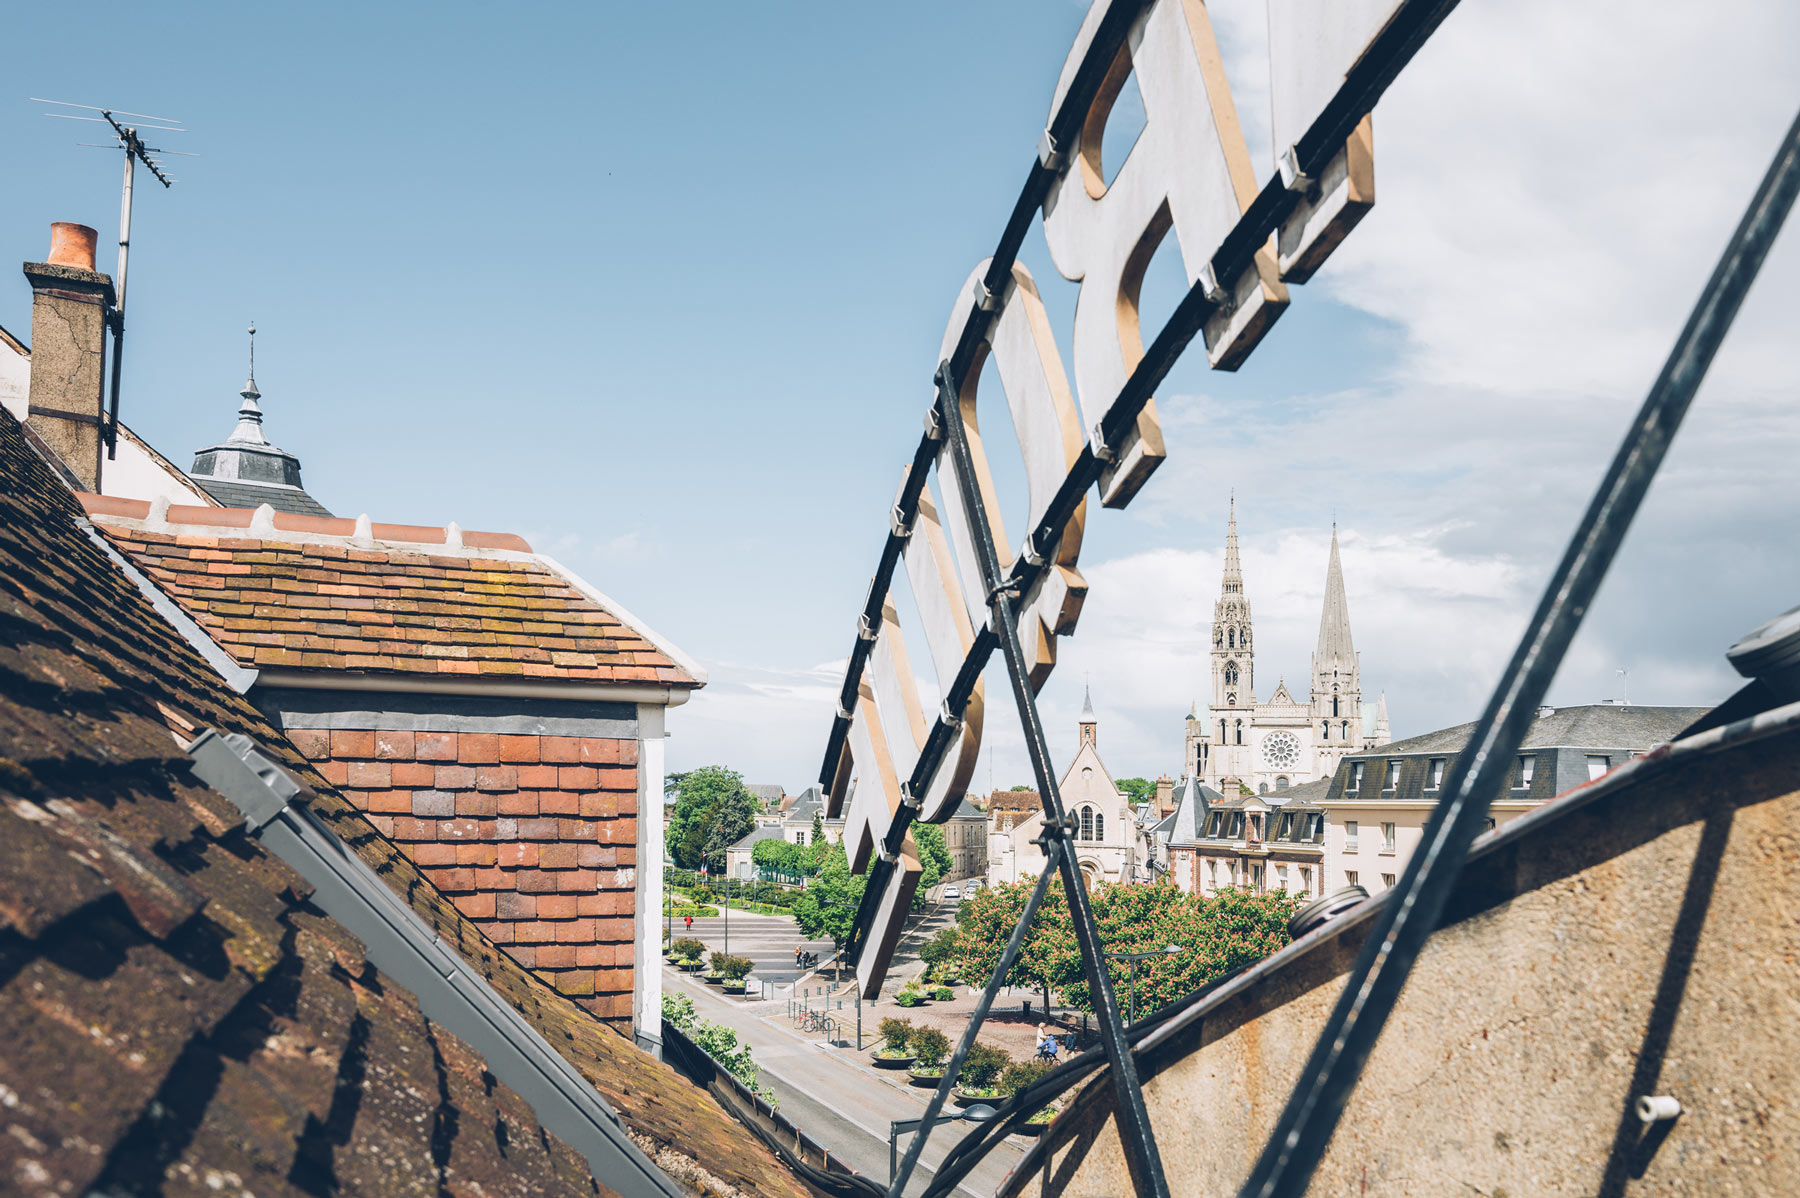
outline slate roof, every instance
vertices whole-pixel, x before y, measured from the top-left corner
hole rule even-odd
[[[1710,709],[1702,707],[1667,707],[1596,704],[1555,709],[1535,719],[1523,742],[1522,749],[1557,747],[1609,748],[1641,751],[1672,740]],[[1472,722],[1398,741],[1349,757],[1368,760],[1410,754],[1460,752],[1475,727]]]
[[[279,512],[329,517],[332,513],[302,488],[273,484],[263,484],[189,474],[189,480],[224,507],[252,510],[266,503]]]
[[[786,828],[782,825],[764,825],[756,828],[736,842],[728,846],[728,851],[752,848],[761,841],[786,838]]]
[[[513,535],[472,532],[460,535],[461,547],[449,545],[443,528],[371,524],[366,537],[357,537],[357,522],[277,513],[268,527],[252,531],[252,511],[173,506],[161,526],[152,522],[149,503],[84,494],[82,504],[108,537],[239,664],[247,668],[343,671],[380,675],[529,680],[694,687],[704,676],[624,615]]]
[[[192,778],[180,744],[203,727],[246,734],[317,794],[311,809],[600,1091],[649,1151],[673,1150],[746,1194],[801,1196],[800,1184],[712,1099],[498,952],[249,702],[225,686],[82,529],[80,507],[25,441],[15,418],[0,411],[0,1123],[0,1189],[26,1193],[595,1194],[584,1160],[541,1131],[529,1106],[487,1072],[481,1057],[421,1015],[411,995],[365,963],[359,943],[307,903],[302,879],[245,834],[236,807]]]

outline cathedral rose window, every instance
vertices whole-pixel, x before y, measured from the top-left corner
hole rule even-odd
[[[1286,769],[1293,767],[1299,760],[1301,749],[1300,741],[1291,733],[1286,731],[1275,731],[1263,738],[1262,751],[1265,761],[1271,768]]]

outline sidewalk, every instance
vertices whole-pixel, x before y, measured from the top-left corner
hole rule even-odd
[[[834,1049],[791,1031],[785,1018],[786,1002],[745,1003],[719,995],[715,990],[672,969],[664,969],[665,991],[691,996],[701,1017],[733,1028],[752,1049],[761,1071],[761,1083],[776,1092],[783,1114],[858,1171],[883,1184],[888,1176],[888,1128],[892,1120],[921,1117],[931,1092],[905,1084],[904,1074],[875,1070],[855,1049]],[[1011,1138],[991,1151],[959,1188],[959,1192],[978,1198],[993,1194],[1023,1151]],[[915,1175],[915,1189],[967,1129],[967,1123],[947,1123],[934,1129]],[[873,1044],[874,1032],[868,1010],[864,1012],[865,1043]],[[901,1138],[900,1151],[904,1154],[907,1138]]]

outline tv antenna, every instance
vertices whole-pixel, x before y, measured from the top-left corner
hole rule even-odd
[[[199,156],[195,154],[146,145],[139,132],[180,133],[187,131],[174,119],[74,103],[31,97],[31,101],[101,114],[97,117],[65,112],[48,112],[49,117],[108,124],[115,136],[114,143],[76,143],[84,148],[123,149],[124,163],[117,269],[114,277],[116,305],[106,318],[114,340],[108,416],[103,432],[109,460],[116,458],[117,433],[127,290],[127,274],[135,165],[141,163],[166,190],[178,181],[169,176],[158,156]]]

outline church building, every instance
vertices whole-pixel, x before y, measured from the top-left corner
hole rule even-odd
[[[1186,720],[1184,766],[1208,786],[1228,796],[1246,792],[1266,794],[1332,775],[1342,756],[1387,744],[1390,738],[1384,694],[1375,704],[1362,701],[1359,658],[1354,650],[1336,532],[1333,526],[1322,615],[1308,693],[1299,699],[1281,681],[1266,702],[1256,699],[1253,625],[1240,562],[1233,501],[1229,514],[1223,575],[1213,623],[1210,706],[1191,710]]]

